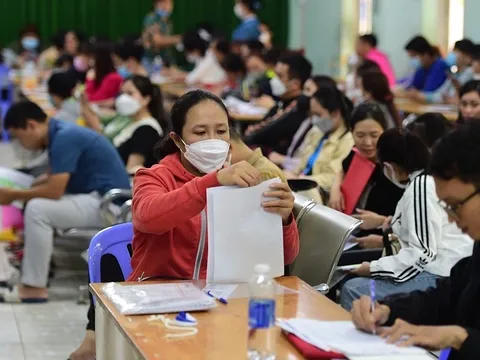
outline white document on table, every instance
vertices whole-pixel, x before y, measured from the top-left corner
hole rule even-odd
[[[207,193],[208,245],[207,283],[235,283],[248,282],[254,274],[254,267],[258,264],[268,264],[271,270],[269,276],[276,277],[284,275],[284,257],[282,220],[279,215],[268,213],[262,208],[261,203],[267,199],[262,194],[269,190],[270,185],[281,181],[277,178],[265,182],[254,187],[247,188],[225,187],[208,188]]]
[[[309,319],[281,319],[277,320],[277,325],[287,332],[295,334],[298,337],[316,347],[329,351],[335,351],[341,353],[350,358],[357,356],[359,360],[364,356],[379,356],[392,355],[410,359],[410,356],[428,356],[426,351],[418,347],[401,348],[393,344],[389,344],[383,338],[357,330],[352,322],[348,321],[321,321]]]

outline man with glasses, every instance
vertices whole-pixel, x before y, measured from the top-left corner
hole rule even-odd
[[[370,332],[376,331],[393,343],[399,342],[403,345],[418,345],[432,350],[451,349],[448,360],[471,359],[480,359],[480,312],[478,308],[480,301],[480,243],[475,244],[472,256],[459,261],[452,270],[450,277],[439,281],[436,288],[388,297],[372,309],[370,298],[364,297],[354,302],[352,313],[353,321],[358,328]],[[460,229],[474,239],[480,241],[480,168],[480,122],[472,122],[457,129],[442,139],[433,149],[431,168],[431,172],[435,180],[436,190],[440,203],[449,216],[449,220],[456,223]],[[391,328],[377,328],[392,325]]]

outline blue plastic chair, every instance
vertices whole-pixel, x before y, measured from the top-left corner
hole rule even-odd
[[[445,349],[441,351],[439,358],[439,360],[448,360],[451,350],[450,348],[446,349]]]
[[[7,132],[5,130],[3,124],[3,120],[6,114],[11,106],[13,102],[14,96],[14,87],[12,83],[9,79],[9,75],[10,69],[6,66],[0,63],[0,86],[1,90],[5,89],[7,92],[6,97],[3,97],[4,93],[0,99],[0,114],[2,125],[1,129],[2,131],[2,135],[3,141],[8,141],[9,137]]]
[[[88,262],[90,281],[92,283],[101,283],[101,260],[102,256],[109,254],[113,255],[117,260],[122,271],[125,280],[128,278],[132,271],[131,262],[130,264],[131,257],[128,249],[128,245],[131,244],[133,237],[133,226],[131,222],[112,226],[101,231],[94,236],[90,243],[88,253]]]

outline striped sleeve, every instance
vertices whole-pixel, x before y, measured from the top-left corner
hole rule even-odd
[[[438,205],[433,180],[425,175],[420,175],[412,182],[404,195],[405,199],[400,220],[400,229],[396,235],[400,237],[404,245],[397,255],[385,257],[371,263],[371,277],[388,278],[396,282],[405,282],[413,278],[425,270],[426,265],[436,258],[437,250],[437,243],[441,236],[443,221],[441,210]]]

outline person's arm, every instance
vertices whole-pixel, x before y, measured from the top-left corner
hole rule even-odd
[[[423,90],[423,79],[425,75],[425,71],[421,68],[420,68],[415,71],[411,85],[410,84],[409,88],[413,88],[419,90]]]
[[[134,187],[132,205],[133,222],[136,229],[145,233],[158,234],[162,234],[166,232],[199,214],[206,207],[206,192],[207,188],[220,186],[216,173],[208,174],[202,177],[195,178],[176,190],[169,191],[167,184],[163,178],[150,169],[140,169],[136,174],[134,181]]]
[[[287,265],[292,264],[299,252],[299,234],[296,222],[292,214],[289,225],[283,225],[283,232],[284,254],[284,264]]]
[[[470,278],[470,272],[472,257],[468,257],[461,260],[453,267],[449,278],[438,279],[436,288],[430,288],[424,291],[414,291],[409,293],[390,295],[380,302],[386,305],[390,308],[390,315],[386,325],[390,325],[394,323],[396,319],[402,319],[413,324],[420,325],[449,325],[453,324],[457,311],[457,304],[461,293],[465,288]]]
[[[130,153],[128,156],[126,167],[128,174],[134,174],[141,167],[146,167],[145,161],[149,156],[152,152],[155,145],[161,138],[160,134],[151,126],[145,125],[137,128],[130,139]]]
[[[49,175],[46,182],[25,190],[15,189],[10,189],[10,197],[11,201],[19,201],[26,202],[35,198],[44,198],[48,199],[57,200],[61,198],[64,194],[70,177],[70,173],[58,173],[53,175]]]
[[[81,115],[89,128],[99,133],[102,133],[103,129],[101,122],[98,116],[90,107],[86,98],[85,94],[82,94],[80,101],[81,107]]]
[[[88,96],[88,100],[91,102],[101,101],[111,99],[115,97],[119,91],[121,84],[123,80],[119,75],[115,73],[111,73],[106,76],[101,82],[99,87],[95,89],[94,80],[86,80],[86,88],[85,90]]]
[[[443,215],[442,210],[436,203],[436,197],[431,192],[436,190],[430,188],[427,183],[428,177],[423,175],[416,178],[404,194],[405,200],[403,204],[403,213],[398,226],[408,229],[408,238],[401,238],[402,241],[408,243],[408,246],[401,249],[397,255],[384,257],[376,261],[371,262],[370,267],[371,276],[374,277],[388,278],[396,282],[405,282],[413,278],[424,271],[427,264],[434,260],[437,254],[437,242],[442,236]]]
[[[441,87],[434,91],[426,91],[421,93],[422,97],[421,102],[432,103],[442,103],[444,102],[444,98],[449,95],[451,88],[452,90],[452,83],[450,79],[447,79],[443,84]]]

